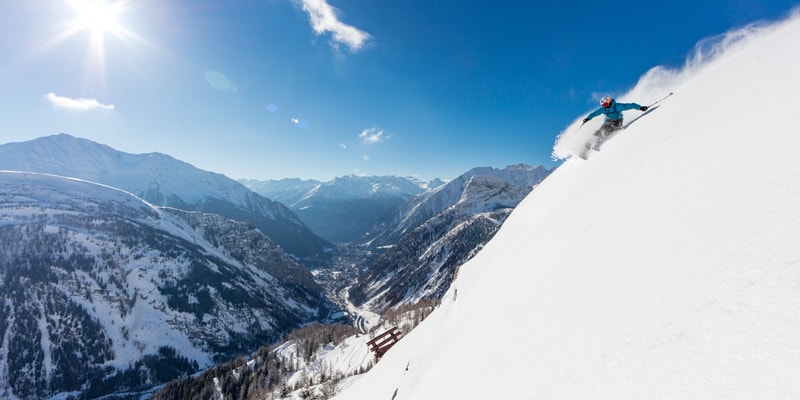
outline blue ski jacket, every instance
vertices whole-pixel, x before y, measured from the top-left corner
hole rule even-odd
[[[611,106],[607,108],[601,107],[591,113],[587,117],[589,120],[601,114],[606,114],[606,120],[610,120],[614,121],[623,119],[622,112],[626,110],[636,109],[640,109],[643,107],[636,103],[618,103],[614,100],[612,100]]]

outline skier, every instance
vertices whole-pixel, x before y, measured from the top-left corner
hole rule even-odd
[[[637,109],[643,112],[647,110],[648,106],[642,106],[636,103],[617,103],[614,99],[609,96],[604,96],[600,101],[601,107],[589,114],[583,121],[584,123],[601,114],[606,114],[606,119],[601,127],[594,135],[602,138],[622,128],[623,124],[623,117],[622,112],[626,110]]]

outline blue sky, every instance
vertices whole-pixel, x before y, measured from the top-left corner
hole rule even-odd
[[[762,19],[783,19],[799,1],[729,0],[653,2],[553,2],[462,0],[75,0],[30,0],[0,3],[0,143],[23,141],[62,132],[103,143],[129,153],[162,152],[204,169],[239,178],[274,179],[293,177],[323,180],[350,174],[410,176],[451,179],[476,166],[502,167],[519,163],[555,166],[550,156],[556,135],[573,120],[594,109],[599,95],[624,93],[649,69],[658,65],[679,68],[698,41]]]

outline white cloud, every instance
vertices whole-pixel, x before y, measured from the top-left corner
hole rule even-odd
[[[59,96],[51,92],[44,96],[54,107],[77,111],[85,111],[97,109],[114,110],[115,106],[113,105],[102,104],[95,99],[77,98],[76,99],[72,98]]]
[[[370,38],[369,34],[354,27],[341,22],[338,17],[338,10],[327,3],[327,0],[302,0],[302,9],[308,13],[313,30],[318,34],[331,33],[333,38],[334,44],[342,43],[348,46],[351,51],[357,51],[361,49]]]
[[[363,130],[359,135],[359,138],[362,139],[364,144],[374,144],[382,142],[388,140],[389,136],[384,136],[384,131],[377,128],[371,128]]]

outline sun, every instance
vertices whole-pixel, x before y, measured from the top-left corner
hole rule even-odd
[[[131,48],[143,45],[148,45],[147,41],[124,26],[123,21],[141,5],[134,5],[131,0],[62,0],[64,8],[60,10],[59,14],[63,13],[66,19],[57,25],[56,30],[57,34],[39,45],[31,46],[30,53],[23,58],[22,62],[38,57],[79,37],[87,38],[85,50],[85,69],[86,81],[90,83],[104,85],[106,69],[107,55],[116,56],[121,52],[107,52],[111,47],[121,44]],[[79,56],[77,45],[69,43],[72,54]],[[107,41],[107,37],[114,37],[114,41]]]
[[[122,25],[120,21],[130,10],[130,0],[64,0],[74,11],[74,17],[66,23],[66,29],[50,45],[55,45],[82,33],[88,33],[88,41],[86,49],[86,68],[85,72],[88,82],[96,82],[104,86],[106,71],[107,47],[112,43],[107,43],[106,37],[111,36],[129,46],[142,40]]]
[[[113,33],[118,35],[123,29],[117,19],[123,13],[123,2],[118,2],[111,4],[106,4],[105,0],[68,0],[69,4],[76,10],[77,16],[72,22],[70,30],[76,32],[88,30],[93,37],[101,37],[107,32]]]

